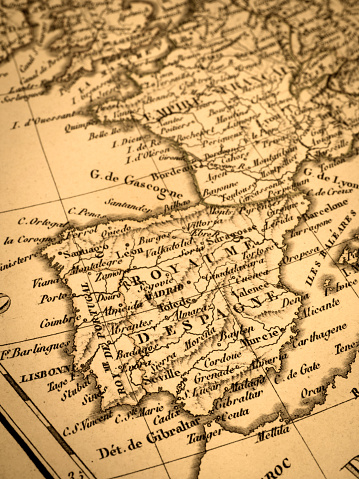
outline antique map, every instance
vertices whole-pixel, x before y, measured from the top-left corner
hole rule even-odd
[[[352,0],[2,0],[0,8],[0,89],[2,150],[0,260],[0,478],[236,479],[305,478],[348,479],[359,476],[359,365],[356,357],[359,345],[359,3]]]

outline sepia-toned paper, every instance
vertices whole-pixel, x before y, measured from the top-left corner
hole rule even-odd
[[[309,478],[348,479],[359,476],[358,376],[359,182],[359,6],[356,1],[242,0],[47,1],[5,0],[0,7],[1,200],[0,263],[0,478],[141,479],[294,479]]]

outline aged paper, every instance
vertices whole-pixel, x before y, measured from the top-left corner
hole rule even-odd
[[[359,476],[358,376],[359,182],[359,6],[356,1],[202,0],[85,0],[3,0],[0,9],[0,88],[2,149],[0,263],[0,360],[1,478],[145,479],[288,479],[309,478],[348,479]]]

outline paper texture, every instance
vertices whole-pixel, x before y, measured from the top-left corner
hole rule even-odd
[[[0,79],[2,172],[1,176],[0,359],[1,477],[96,479],[230,479],[313,478],[348,479],[359,476],[358,377],[359,181],[359,7],[355,1],[181,1],[177,0],[109,1],[5,1],[1,5]]]

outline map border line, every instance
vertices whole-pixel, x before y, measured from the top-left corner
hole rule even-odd
[[[32,442],[22,430],[19,425],[15,422],[11,416],[0,403],[0,408],[3,412],[0,411],[0,423],[4,426],[7,431],[19,445],[35,466],[43,476],[47,479],[53,479],[54,475],[49,472],[48,468],[52,470],[58,479],[61,479],[56,472],[43,456],[40,452]],[[38,457],[39,455],[47,465],[48,469]],[[14,426],[20,431],[24,438],[17,432]],[[37,457],[36,453],[31,449],[30,444],[38,454]],[[6,418],[8,417],[10,421]],[[9,422],[11,421],[13,425]]]
[[[25,392],[3,365],[2,363],[0,366],[0,373],[27,407],[28,407],[35,417],[48,431],[62,448],[72,461],[79,467],[79,465],[75,459],[76,458],[81,464],[81,468],[83,469],[83,473],[90,479],[96,477],[88,467],[81,459],[78,455],[62,436],[32,400]],[[15,422],[14,423],[18,428],[19,426]],[[61,479],[57,474],[55,470],[54,471],[57,476]],[[3,369],[6,373],[4,375]],[[40,452],[38,453],[42,456]]]

